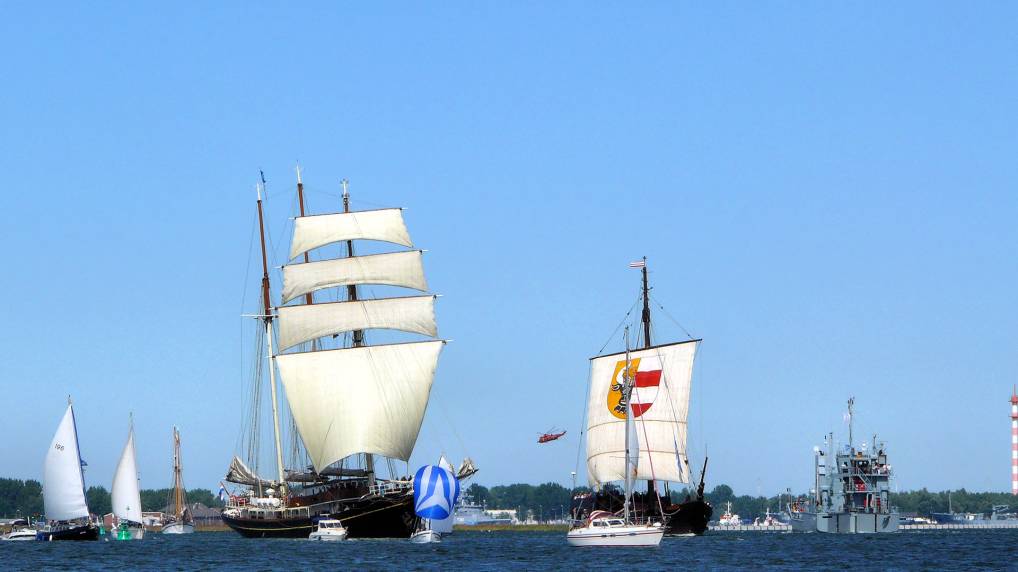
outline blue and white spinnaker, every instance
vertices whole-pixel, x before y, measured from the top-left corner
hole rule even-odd
[[[460,491],[460,484],[451,470],[435,465],[425,465],[416,472],[413,483],[415,510],[416,514],[423,518],[434,520],[443,520],[449,518],[453,513]]]

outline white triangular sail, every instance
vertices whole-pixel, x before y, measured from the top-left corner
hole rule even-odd
[[[66,521],[89,517],[89,511],[85,496],[82,468],[72,405],[69,405],[58,427],[45,458],[43,488],[45,515],[48,520]]]
[[[304,294],[322,289],[341,286],[365,284],[387,285],[411,288],[421,291],[427,291],[427,284],[424,276],[421,251],[405,251],[391,253],[351,257],[283,266],[283,300],[284,304]]]
[[[453,532],[455,505],[451,509],[449,516],[443,519],[430,519],[430,528],[435,532],[446,535]],[[456,470],[443,454],[439,461],[438,466],[446,470],[452,475],[456,475]]]
[[[421,427],[443,341],[427,341],[278,355],[275,359],[299,433],[317,471],[356,453],[371,453],[408,461]]]
[[[130,431],[113,479],[111,495],[113,513],[120,519],[136,523],[142,523],[142,514],[134,438],[133,427]]]
[[[279,325],[279,345],[281,351],[310,340],[350,331],[376,328],[398,330],[435,337],[437,333],[434,309],[435,296],[431,295],[304,305],[278,307]]]
[[[377,210],[307,216],[297,217],[294,222],[294,229],[290,252],[290,260],[302,253],[332,243],[349,240],[363,239],[384,241],[408,247],[413,247],[403,219],[401,209],[381,209]]]
[[[638,438],[640,452],[637,469],[637,478],[662,480],[682,483],[689,482],[688,469],[685,463],[688,407],[693,364],[698,340],[630,351],[630,369],[636,380],[631,401],[635,411],[634,428]],[[591,376],[587,419],[587,454],[588,480],[592,486],[625,479],[625,406],[620,399],[626,360],[624,353],[596,357],[591,360]]]

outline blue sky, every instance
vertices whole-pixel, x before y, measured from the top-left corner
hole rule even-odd
[[[710,482],[754,494],[809,487],[812,449],[829,429],[844,434],[844,401],[856,395],[860,435],[877,432],[888,441],[900,488],[1006,490],[1009,484],[1008,392],[1018,379],[1015,294],[1018,67],[1014,4],[870,3],[591,3],[291,4],[146,5],[107,2],[97,5],[11,5],[0,8],[4,85],[0,92],[0,214],[7,265],[0,291],[7,304],[0,341],[4,349],[1,475],[36,478],[68,393],[74,394],[89,483],[108,485],[133,410],[144,487],[170,483],[170,425],[181,426],[188,485],[215,487],[235,449],[240,429],[244,318],[258,292],[248,265],[258,169],[267,173],[272,242],[282,254],[293,203],[294,162],[304,165],[310,207],[317,212],[338,210],[339,179],[350,179],[355,207],[402,206],[436,293],[441,334],[448,338],[414,464],[432,460],[440,451],[476,459],[481,484],[556,481],[566,484],[575,465],[588,364],[637,296],[638,274],[625,264],[646,254],[657,298],[684,327],[704,340],[694,382],[690,443],[694,455],[711,454]],[[554,425],[570,431],[564,440],[538,447],[537,434]],[[681,330],[658,313],[657,339],[682,338]]]

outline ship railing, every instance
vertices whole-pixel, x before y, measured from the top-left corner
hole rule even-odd
[[[383,481],[369,487],[369,493],[372,494],[382,496],[388,493],[400,493],[412,489],[413,486],[412,481]]]

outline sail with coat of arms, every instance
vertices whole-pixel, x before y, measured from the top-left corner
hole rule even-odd
[[[685,462],[687,431],[687,418],[694,359],[699,339],[630,351],[629,376],[635,381],[631,396],[631,407],[636,423],[634,428],[639,442],[639,458],[635,478],[683,483],[689,482],[689,472]],[[626,405],[623,395],[625,380],[626,356],[624,352],[592,358],[589,399],[587,411],[587,453],[588,481],[593,486],[626,478],[625,447]]]

